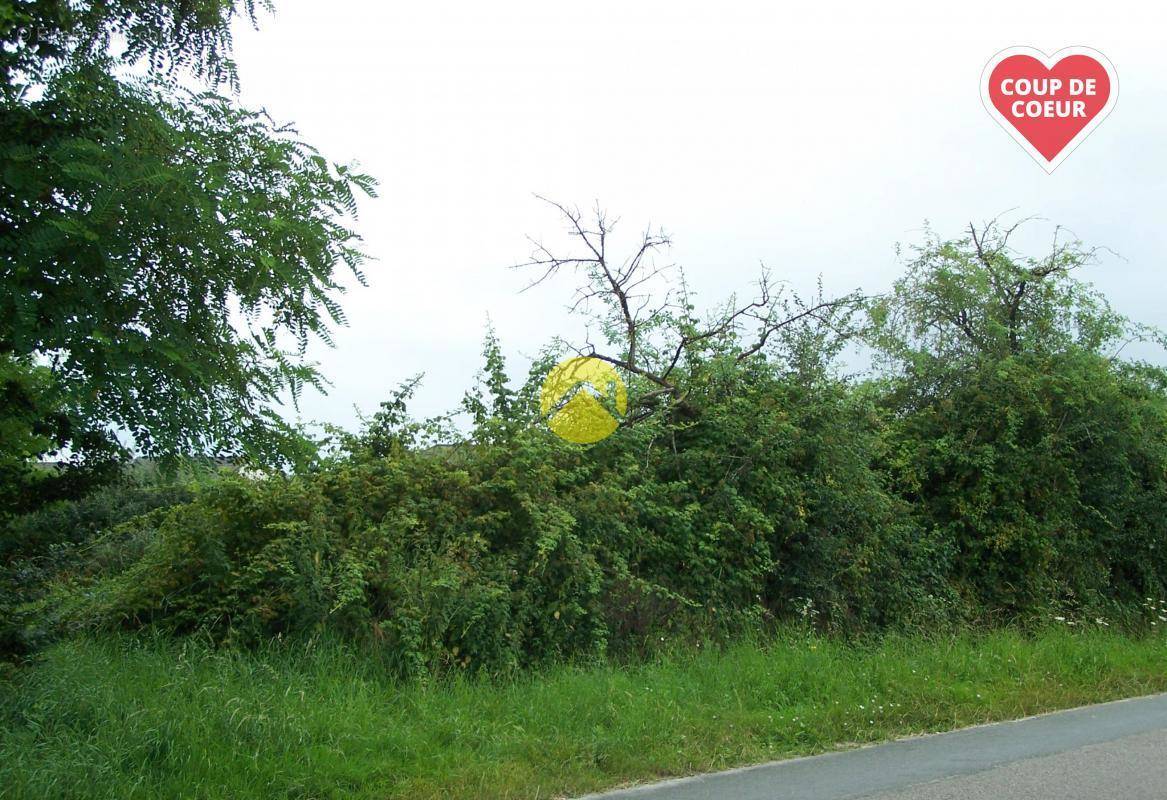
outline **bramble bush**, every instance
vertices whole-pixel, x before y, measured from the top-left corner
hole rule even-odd
[[[1055,243],[1050,253],[1041,259],[1020,258],[1007,246],[1010,232],[991,229],[956,242],[929,241],[921,247],[889,298],[873,305],[871,335],[890,380],[882,403],[895,413],[896,423],[887,440],[895,457],[888,463],[900,490],[934,538],[954,554],[949,583],[978,615],[1014,618],[1047,609],[1070,607],[1119,614],[1146,596],[1160,596],[1167,577],[1167,523],[1150,509],[1167,501],[1167,371],[1153,364],[1123,361],[1118,354],[1134,340],[1164,344],[1161,332],[1131,323],[1113,311],[1102,296],[1074,276],[1094,255],[1075,242]]]
[[[874,301],[783,298],[765,281],[757,298],[698,319],[684,290],[643,318],[627,313],[639,275],[611,267],[601,254],[585,263],[586,289],[610,350],[583,352],[611,362],[626,375],[632,402],[623,426],[588,448],[561,441],[542,422],[537,389],[563,348],[547,350],[514,389],[493,333],[486,338],[484,369],[463,403],[465,431],[450,416],[418,422],[408,416],[411,381],[355,432],[334,431],[311,468],[257,478],[233,474],[192,482],[185,495],[138,515],[108,515],[88,528],[56,513],[84,556],[43,579],[45,588],[20,613],[58,631],[92,627],[155,628],[245,646],[270,637],[336,633],[375,648],[403,675],[420,676],[451,670],[507,671],[553,661],[644,655],[663,641],[720,639],[790,618],[840,634],[1046,618],[1062,608],[1119,621],[1167,588],[1167,538],[1161,511],[1167,501],[1167,371],[1116,357],[1123,341],[1159,335],[1126,322],[1072,274],[1091,255],[1076,245],[1057,246],[1045,260],[1024,260],[992,228],[960,241],[924,243],[891,293]],[[863,381],[840,375],[833,363],[847,343],[864,343],[874,355],[875,374]],[[594,234],[569,214],[576,236]],[[579,260],[547,257],[555,270]],[[664,240],[645,235],[650,250]]]
[[[441,448],[400,441],[375,457],[356,451],[336,455],[312,474],[254,480],[231,475],[199,488],[195,499],[154,517],[151,542],[135,563],[98,581],[79,613],[89,623],[162,626],[178,633],[209,631],[226,640],[246,642],[278,634],[335,629],[385,645],[411,674],[453,666],[507,669],[545,661],[642,651],[663,637],[724,634],[775,616],[789,616],[806,597],[831,626],[857,628],[894,622],[910,599],[883,583],[907,587],[927,583],[909,545],[921,532],[902,520],[907,507],[886,492],[870,468],[870,409],[852,408],[841,386],[819,406],[807,404],[804,391],[761,376],[705,406],[708,422],[668,431],[653,420],[586,449],[562,442],[542,428],[527,426],[504,439],[473,438]],[[739,413],[766,396],[767,412]],[[663,447],[652,443],[666,434],[676,440]]]
[[[0,653],[26,654],[49,639],[60,621],[53,602],[44,600],[49,586],[73,576],[82,576],[97,570],[107,570],[128,565],[141,551],[146,537],[132,535],[155,511],[190,500],[191,493],[186,483],[143,474],[127,474],[94,489],[86,489],[76,499],[60,499],[43,504],[35,511],[1,520],[3,534],[0,538]],[[47,482],[55,494],[61,483],[73,483],[72,477],[34,475],[33,479],[21,478],[22,489]]]

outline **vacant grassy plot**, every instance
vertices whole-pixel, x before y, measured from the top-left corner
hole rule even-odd
[[[368,660],[337,646],[277,647],[249,656],[157,641],[124,640],[80,641],[55,646],[40,666],[7,677],[0,688],[0,798],[547,798],[665,776],[721,768],[924,731],[934,731],[1090,702],[1167,690],[1167,636],[1132,639],[1107,631],[1058,629],[1031,636],[1007,632],[940,640],[893,638],[863,647],[791,633],[770,643],[680,656],[637,667],[561,668],[507,682],[458,680],[429,685],[395,686]]]

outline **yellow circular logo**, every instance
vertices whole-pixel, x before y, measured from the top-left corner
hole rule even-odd
[[[610,400],[618,414],[623,415],[627,408],[627,397],[625,385],[612,365],[599,359],[588,357],[574,357],[561,362],[552,369],[543,383],[541,391],[541,410],[553,432],[567,441],[578,444],[590,444],[604,439],[616,430],[619,422],[604,405],[604,400]]]

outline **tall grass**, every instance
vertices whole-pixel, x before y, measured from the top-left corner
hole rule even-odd
[[[288,798],[547,798],[665,776],[709,770],[927,731],[935,731],[1085,703],[1167,690],[1167,637],[1128,638],[1109,631],[1056,629],[1033,635],[1006,631],[948,639],[890,638],[860,646],[791,632],[767,643],[743,643],[725,650],[678,654],[639,666],[563,667],[506,681],[458,678],[427,684],[396,685],[374,661],[340,645],[276,643],[257,653],[217,651],[196,643],[127,638],[72,641],[55,646],[38,666],[9,673],[0,686],[0,798]]]

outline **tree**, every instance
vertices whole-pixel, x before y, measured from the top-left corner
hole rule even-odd
[[[685,408],[691,387],[702,382],[698,374],[720,358],[736,366],[760,356],[796,353],[798,340],[808,336],[839,341],[851,336],[849,321],[861,302],[858,292],[835,298],[824,297],[820,285],[817,295],[806,300],[762,270],[755,296],[745,303],[732,296],[705,319],[697,314],[682,273],[674,286],[667,286],[668,275],[676,266],[656,261],[672,243],[663,231],[646,230],[630,253],[623,258],[610,252],[609,242],[615,223],[597,208],[592,222],[586,222],[580,210],[547,200],[567,221],[568,235],[580,246],[575,253],[554,252],[539,241],[532,240],[536,248],[528,261],[515,266],[540,270],[528,289],[567,269],[583,274],[569,311],[587,313],[599,327],[606,345],[587,342],[575,353],[608,362],[639,382],[628,421],[635,424],[665,403]],[[657,277],[666,277],[664,291],[654,292]],[[786,347],[773,347],[781,340]]]
[[[1134,325],[1111,309],[1103,296],[1074,275],[1094,262],[1098,253],[1056,230],[1050,250],[1041,257],[1026,257],[1010,248],[1010,238],[1027,220],[1003,228],[995,219],[980,227],[970,223],[967,237],[944,241],[929,232],[890,294],[869,304],[873,320],[872,341],[885,366],[925,394],[934,397],[944,381],[987,360],[996,361],[1011,356],[1051,354],[1076,345],[1093,352],[1113,354],[1132,338],[1155,338],[1158,334],[1143,326]]]
[[[1117,600],[1124,603],[1161,590],[1163,525],[1158,515],[1142,513],[1167,501],[1165,371],[1160,367],[1123,361],[1117,356],[1130,340],[1164,341],[1161,333],[1119,316],[1096,290],[1074,277],[1096,254],[1058,233],[1048,254],[1030,258],[1009,247],[1010,236],[1017,228],[990,223],[957,240],[928,239],[889,295],[873,304],[872,341],[889,372],[884,402],[892,414],[888,465],[900,490],[930,530],[939,550],[953,551],[953,580],[972,606],[1010,615],[1045,606],[1090,606]]]
[[[83,456],[127,433],[138,451],[149,455],[236,454],[271,461],[296,459],[303,441],[271,409],[287,393],[295,398],[305,384],[322,386],[322,377],[303,357],[311,337],[328,340],[328,327],[345,321],[335,296],[341,291],[339,268],[351,270],[361,282],[359,236],[349,227],[359,194],[373,195],[373,180],[348,166],[332,164],[267,114],[242,108],[214,87],[232,79],[229,24],[238,6],[253,16],[254,4],[206,0],[176,3],[62,3],[47,1],[10,4],[0,12],[5,81],[0,141],[0,356],[51,370],[61,413],[53,417],[51,450],[66,447]],[[210,87],[199,92],[180,88],[174,76],[183,69],[203,77]],[[121,66],[144,62],[147,77],[125,77]]]
[[[50,69],[110,55],[112,42],[118,41],[116,60],[129,64],[144,59],[155,72],[188,68],[216,83],[235,80],[234,66],[229,57],[231,39],[230,24],[240,10],[254,23],[257,6],[270,9],[270,2],[219,0],[0,0],[0,70],[6,90],[14,93],[44,78]]]

